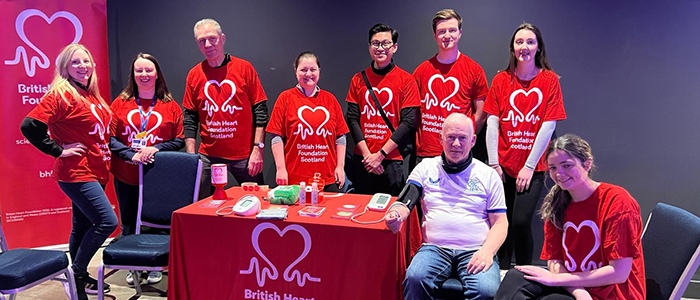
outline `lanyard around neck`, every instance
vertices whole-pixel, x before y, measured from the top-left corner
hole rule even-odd
[[[140,102],[140,98],[136,98],[136,100],[138,107],[140,116],[141,126],[141,132],[145,131],[147,126],[147,122],[149,118],[153,111],[156,101],[156,97],[154,97],[149,108],[148,112],[146,114],[143,110]]]

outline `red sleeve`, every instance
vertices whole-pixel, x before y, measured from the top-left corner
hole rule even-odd
[[[174,101],[170,101],[172,108],[173,122],[174,120],[175,125],[173,128],[172,136],[175,138],[184,138],[184,134],[183,115],[182,110],[178,104],[173,100]]]
[[[359,99],[357,99],[358,93],[360,76],[359,74],[355,74],[351,80],[351,81],[349,89],[346,99],[347,103],[348,102],[354,103],[359,105],[360,103]]]
[[[51,92],[44,95],[41,101],[35,108],[31,110],[27,116],[42,122],[48,125],[62,119],[68,112],[67,105],[63,99],[55,92]]]
[[[477,72],[474,81],[472,85],[472,92],[473,90],[472,99],[474,100],[486,97],[488,92],[488,85],[484,70],[480,67],[477,66],[478,71]]]
[[[414,71],[412,75],[417,84],[418,89],[420,92],[421,82],[421,74],[423,63],[421,63]]]
[[[278,135],[282,137],[287,137],[285,130],[286,126],[285,125],[285,119],[287,104],[287,99],[286,92],[282,92],[278,97],[274,104],[272,112],[269,121],[265,130],[269,133]]]
[[[415,78],[412,76],[408,76],[408,82],[404,90],[404,96],[401,104],[401,108],[412,107],[419,107],[421,104],[417,84]]]
[[[561,120],[566,119],[566,114],[564,108],[561,89],[560,84],[558,78],[556,74],[552,74],[553,78],[549,88],[549,97],[547,101],[547,109],[545,113],[544,121]]]
[[[248,96],[251,102],[251,106],[263,101],[267,101],[267,97],[263,89],[257,73],[253,67],[249,63],[249,70],[248,72],[249,76],[248,81]]]
[[[486,98],[484,105],[483,110],[489,114],[494,115],[500,117],[499,98],[500,98],[499,91],[500,86],[500,82],[497,82],[497,78],[499,78],[498,73],[492,81],[491,89],[488,91],[488,95]]]
[[[541,254],[539,259],[546,260],[563,260],[562,245],[562,231],[554,226],[552,222],[548,221],[545,221],[544,230],[544,242]]]
[[[195,81],[196,73],[194,67],[188,74],[186,81],[186,85],[184,93],[182,105],[185,109],[197,111],[198,104],[193,103],[197,99],[196,95],[193,95],[194,89],[192,86],[192,82]]]
[[[110,126],[110,131],[114,137],[116,135],[119,116],[119,110],[121,109],[121,105],[123,101],[119,95],[118,97],[113,100],[110,106],[113,116],[111,119]]]
[[[641,235],[642,229],[641,212],[637,203],[628,192],[621,188],[616,191],[610,191],[611,195],[605,195],[609,199],[610,207],[607,211],[608,216],[603,220],[601,231],[603,233],[602,242],[604,255],[606,259],[611,260],[628,257],[635,258],[639,257],[642,252],[641,245]]]

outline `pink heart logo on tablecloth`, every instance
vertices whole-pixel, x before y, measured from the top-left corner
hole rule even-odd
[[[240,274],[252,274],[255,270],[259,287],[263,287],[268,276],[271,280],[276,280],[279,275],[277,268],[267,257],[260,248],[259,243],[259,236],[262,231],[270,229],[274,231],[281,237],[289,232],[294,231],[301,235],[304,241],[304,248],[302,252],[285,270],[283,274],[283,279],[288,282],[292,282],[296,277],[298,286],[303,287],[307,281],[320,282],[320,278],[310,276],[307,272],[302,274],[299,270],[292,269],[303,260],[307,256],[310,251],[312,244],[311,238],[309,232],[302,226],[295,224],[289,225],[282,230],[272,223],[266,222],[258,225],[253,229],[251,237],[252,245],[256,252],[271,268],[264,267],[260,270],[260,265],[256,257],[252,257],[248,269],[239,271]]]
[[[541,105],[543,98],[543,94],[539,88],[536,87],[526,92],[522,89],[518,89],[512,93],[509,100],[512,110],[508,112],[507,117],[502,120],[505,121],[511,121],[514,128],[520,122],[530,122],[533,124],[540,120],[540,117],[533,114],[537,108]],[[537,96],[537,104],[526,114],[528,115],[523,115],[522,111],[516,106],[515,101],[517,95],[522,94],[527,98],[533,91]],[[517,115],[513,112],[517,112]]]

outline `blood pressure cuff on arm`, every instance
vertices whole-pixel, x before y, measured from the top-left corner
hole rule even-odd
[[[423,188],[421,184],[413,180],[409,180],[406,185],[401,192],[398,197],[397,202],[400,202],[406,205],[411,211],[422,197]]]

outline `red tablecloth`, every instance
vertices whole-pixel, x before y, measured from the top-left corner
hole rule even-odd
[[[287,220],[258,220],[254,217],[220,216],[215,215],[216,208],[206,208],[200,207],[206,200],[191,205],[174,212],[172,222],[168,284],[168,299],[277,299],[281,300],[324,299],[402,299],[401,285],[406,269],[409,252],[407,232],[412,226],[403,226],[399,234],[394,234],[385,227],[384,223],[364,225],[345,220],[331,219],[339,207],[346,204],[360,205],[360,213],[371,198],[367,195],[349,194],[333,197],[328,193],[320,205],[328,207],[320,217],[300,217],[297,212],[303,206],[290,206]],[[227,191],[231,200],[221,206],[233,205],[245,192],[237,187]],[[362,221],[378,220],[383,217],[383,213],[369,211],[358,219]],[[263,202],[263,209],[269,206],[268,202]]]

